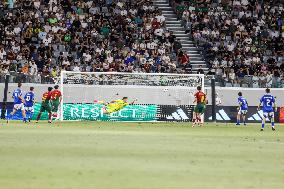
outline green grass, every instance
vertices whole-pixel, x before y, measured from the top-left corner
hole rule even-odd
[[[39,124],[24,124],[17,122],[13,122],[8,125],[1,121],[0,132],[0,189],[7,189],[149,189],[270,189],[284,189],[284,126],[278,126],[276,132],[272,132],[268,126],[264,132],[259,131],[259,124],[246,127],[236,127],[230,124],[208,125],[201,127],[191,128],[189,124],[179,123],[141,123],[71,122],[47,124],[43,122]]]

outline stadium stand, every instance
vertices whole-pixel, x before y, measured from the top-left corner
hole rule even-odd
[[[159,0],[149,1],[145,0],[133,1],[97,0],[93,1],[87,0],[35,0],[31,1],[7,0],[0,3],[0,68],[1,82],[5,73],[11,73],[13,81],[52,83],[58,78],[60,70],[81,71],[108,71],[129,72],[204,73],[208,75],[215,75],[221,86],[264,87],[282,87],[284,66],[283,39],[284,35],[283,6],[280,0],[273,1],[241,0],[174,0]]]
[[[170,4],[180,20],[186,31],[190,33],[196,45],[203,47],[203,51],[204,57],[210,69],[208,74],[215,74],[217,78],[222,82],[223,86],[269,87],[283,87],[284,55],[284,44],[283,40],[284,36],[284,16],[283,1],[279,0],[219,0],[189,0],[185,1],[179,0],[170,0]]]
[[[130,1],[93,1],[49,0],[19,1],[12,0],[6,2],[1,8],[1,17],[3,28],[1,32],[1,40],[2,44],[0,48],[1,73],[14,72],[18,72],[28,75],[39,75],[48,78],[43,82],[52,82],[47,76],[54,78],[58,77],[60,70],[81,71],[89,71],[152,72],[191,73],[191,67],[189,63],[189,57],[181,51],[181,47],[180,43],[173,34],[165,29],[164,21],[164,17],[158,9],[154,7],[152,2],[143,0],[134,2]],[[29,82],[36,82],[35,77]]]

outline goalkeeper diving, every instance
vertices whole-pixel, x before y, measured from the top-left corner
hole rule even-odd
[[[95,100],[94,102],[99,103],[105,105],[105,107],[103,107],[103,113],[106,114],[110,114],[121,110],[125,107],[129,105],[132,105],[138,100],[136,99],[130,103],[128,103],[128,97],[124,97],[121,99],[115,100],[108,103],[107,103],[103,101],[99,101]]]

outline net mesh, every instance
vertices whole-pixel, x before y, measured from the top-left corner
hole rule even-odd
[[[151,74],[131,74],[123,73],[125,74],[115,73],[83,73],[65,72],[63,75],[63,84],[71,84],[94,85],[124,85],[147,86],[175,86],[194,87],[201,86],[203,81],[204,77],[203,75],[191,75],[181,74],[177,75]]]
[[[99,73],[91,72],[93,73],[78,72],[62,72],[61,85],[61,89],[63,92],[63,103],[80,104],[91,104],[96,100],[101,100],[105,102],[109,102],[127,96],[130,102],[131,101],[138,98],[137,104],[141,104],[169,105],[173,105],[177,106],[184,105],[192,105],[194,98],[194,94],[197,86],[201,86],[204,88],[204,75],[176,74],[144,74],[122,73]]]

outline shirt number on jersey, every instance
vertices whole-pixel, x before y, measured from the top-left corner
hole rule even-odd
[[[269,99],[267,99],[266,104],[268,107],[271,106],[271,100]]]
[[[27,96],[26,99],[26,101],[30,101],[30,96]]]

